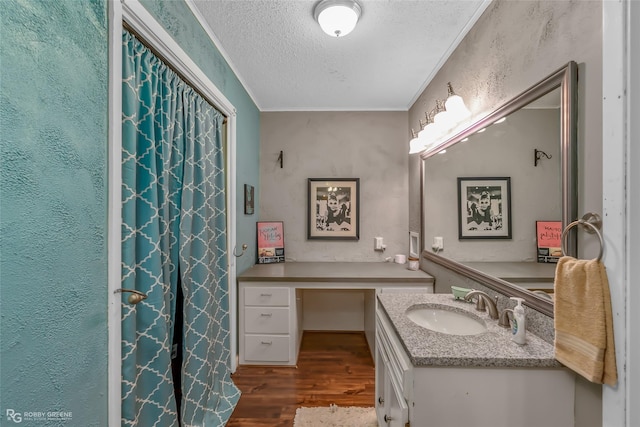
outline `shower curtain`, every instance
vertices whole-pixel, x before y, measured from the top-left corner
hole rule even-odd
[[[241,394],[230,379],[229,310],[227,263],[225,152],[221,132],[224,117],[136,38],[125,30],[123,38],[122,200],[122,287],[146,293],[148,298],[136,305],[122,304],[122,426],[220,426],[225,425]],[[181,379],[182,389],[181,406],[176,403],[171,368],[171,356],[176,307],[174,302],[179,273],[184,297],[184,318]]]

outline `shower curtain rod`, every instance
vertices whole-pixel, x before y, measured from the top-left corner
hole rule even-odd
[[[132,28],[127,22],[123,20],[123,29],[129,32],[136,38],[148,49],[156,56],[169,68],[174,72],[184,81],[199,95],[204,99],[219,113],[224,117],[223,124],[227,125],[228,117],[222,112],[221,112],[209,98],[196,88],[192,81],[179,71],[175,69],[165,57],[155,49],[151,47],[144,37]]]

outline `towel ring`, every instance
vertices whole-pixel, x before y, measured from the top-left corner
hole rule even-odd
[[[575,226],[582,225],[588,233],[593,234],[595,233],[598,237],[600,245],[600,250],[596,260],[599,261],[601,260],[603,253],[603,249],[604,243],[603,238],[599,230],[601,225],[601,221],[599,215],[591,213],[586,213],[582,218],[572,222],[565,228],[562,234],[561,239],[561,246],[562,254],[566,255],[565,243],[565,239],[570,229]]]

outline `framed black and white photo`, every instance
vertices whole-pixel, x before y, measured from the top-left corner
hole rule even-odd
[[[459,239],[512,239],[510,177],[489,178],[479,177],[458,177],[458,207]]]
[[[307,232],[307,239],[346,240],[359,240],[359,178],[308,178]]]
[[[254,212],[254,187],[248,184],[244,184],[244,213],[251,216]]]

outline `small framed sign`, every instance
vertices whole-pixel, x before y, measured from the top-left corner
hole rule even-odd
[[[254,187],[248,184],[244,184],[244,213],[251,216],[254,212]]]
[[[541,263],[557,263],[562,254],[561,243],[562,229],[562,225],[561,221],[536,221],[537,261]]]
[[[283,222],[279,221],[263,222],[259,221],[257,224],[257,250],[258,264],[278,263],[286,261],[285,260],[284,235]]]

